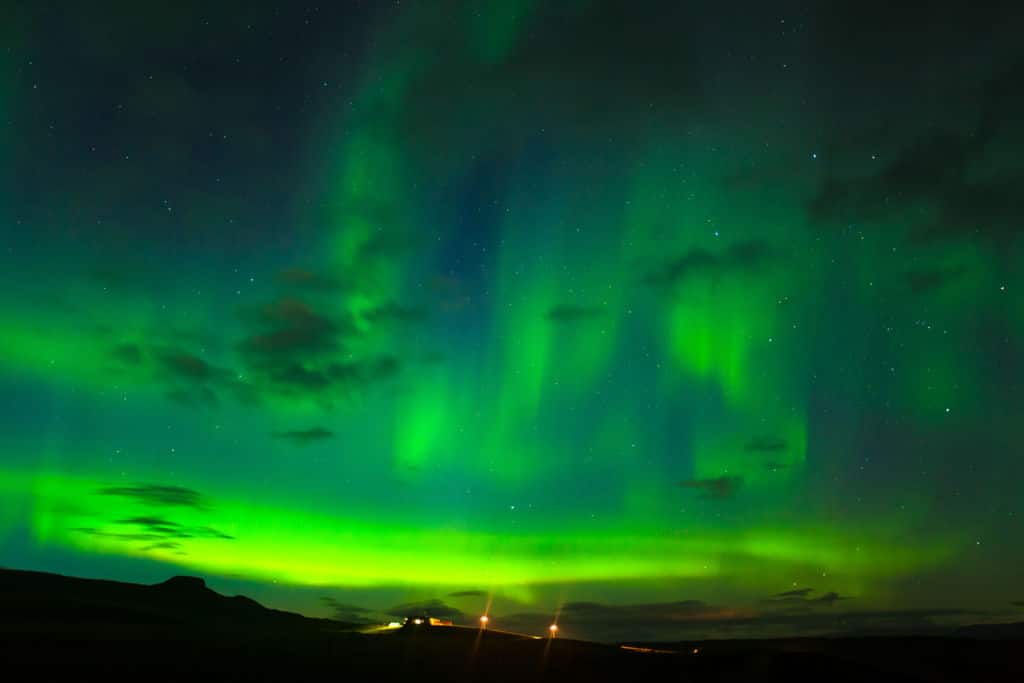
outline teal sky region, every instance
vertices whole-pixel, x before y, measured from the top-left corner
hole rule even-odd
[[[334,7],[260,3],[4,3],[0,35],[0,565],[146,582],[185,572],[284,609],[376,622],[419,605],[470,623],[487,610],[495,623],[530,631],[559,618],[563,634],[598,639],[710,637],[908,630],[1021,618],[1024,280],[1024,171],[1022,14],[1012,3],[897,8],[882,3],[499,2],[342,3]]]

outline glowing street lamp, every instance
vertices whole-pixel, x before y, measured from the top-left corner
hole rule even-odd
[[[549,629],[550,637],[552,638],[556,637],[559,628],[557,624],[550,624]]]
[[[486,615],[482,615],[479,620],[481,629],[486,629],[489,621],[489,617]]]

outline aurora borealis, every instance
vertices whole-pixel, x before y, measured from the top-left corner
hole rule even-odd
[[[1024,122],[1022,16],[1014,7],[901,9],[873,3],[670,3],[496,1],[322,5],[105,3],[71,8],[9,2],[0,21],[0,224],[3,234],[0,298],[0,565],[143,582],[191,572],[284,609],[385,615],[391,605],[434,599],[471,618],[484,609],[525,629],[561,613],[566,635],[669,637],[820,632],[1020,618],[1022,549],[1024,258]]]

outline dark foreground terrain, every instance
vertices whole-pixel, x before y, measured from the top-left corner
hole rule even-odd
[[[491,681],[646,681],[1024,681],[1023,640],[999,637],[1014,632],[986,630],[980,637],[916,638],[801,639],[770,641],[715,641],[658,646],[681,650],[674,654],[628,651],[615,646],[568,640],[540,640],[460,628],[441,627],[373,634],[355,633],[348,624],[267,609],[247,598],[219,596],[199,579],[180,577],[152,586],[71,578],[42,573],[0,570],[0,676],[3,680],[144,681],[187,680],[322,680],[357,681],[468,680]]]

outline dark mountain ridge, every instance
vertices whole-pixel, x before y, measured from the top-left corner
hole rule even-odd
[[[852,682],[857,681],[1024,681],[1024,668],[1017,654],[1019,640],[935,637],[818,638],[746,641],[696,641],[662,646],[660,652],[566,639],[543,639],[464,627],[410,628],[375,634],[357,632],[350,624],[270,609],[244,596],[227,597],[210,589],[202,578],[181,576],[153,585],[69,577],[32,571],[0,570],[0,675],[6,680],[24,680],[16,672],[32,672],[31,680],[299,680],[323,681],[326,677],[376,681],[441,680],[516,681],[615,681],[634,680],[737,681],[764,680]],[[990,638],[994,627],[985,626],[984,637]]]
[[[33,571],[2,569],[0,573],[0,602],[5,607],[0,613],[0,623],[10,622],[33,623],[47,622],[76,623],[95,621],[105,623],[167,625],[201,624],[206,627],[221,626],[246,629],[292,627],[305,629],[331,627],[343,629],[352,625],[327,619],[312,619],[298,614],[267,608],[246,596],[224,596],[210,589],[202,578],[189,576],[176,576],[158,584],[146,585],[98,579],[87,579]]]

